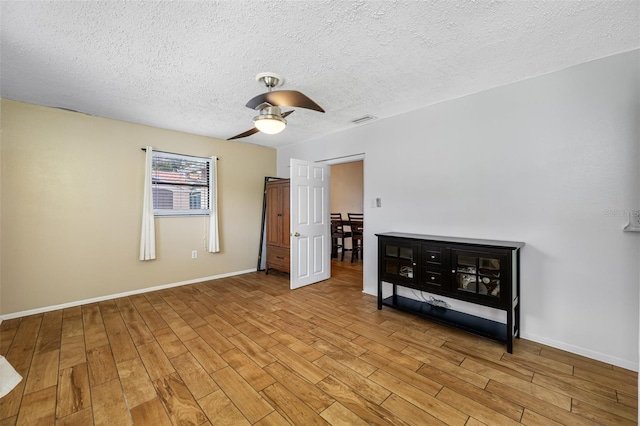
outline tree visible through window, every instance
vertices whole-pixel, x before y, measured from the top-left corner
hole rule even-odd
[[[154,215],[210,215],[209,193],[211,162],[210,158],[197,157],[154,151],[152,163],[152,186],[154,210]]]

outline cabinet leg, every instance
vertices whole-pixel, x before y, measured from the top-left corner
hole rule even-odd
[[[507,312],[508,317],[507,318],[507,351],[510,355],[511,354],[513,353],[513,349],[514,327],[514,322],[515,318],[513,318],[512,314],[514,307],[513,309],[513,305],[512,308],[510,312]]]
[[[519,304],[514,308],[515,316],[515,336],[518,340],[520,337],[519,329],[520,325],[520,313]]]

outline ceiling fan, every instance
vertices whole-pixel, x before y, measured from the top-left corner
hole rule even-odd
[[[232,137],[226,140],[237,139],[247,137],[256,133],[261,132],[269,134],[275,134],[281,132],[285,128],[287,123],[285,118],[295,110],[288,111],[283,113],[280,107],[298,107],[313,110],[324,113],[324,109],[315,102],[301,92],[293,90],[279,90],[273,91],[273,88],[281,86],[284,82],[284,78],[277,74],[269,72],[264,72],[257,75],[256,80],[267,87],[268,91],[249,100],[246,105],[249,108],[259,111],[259,115],[253,118],[255,127],[249,130]]]

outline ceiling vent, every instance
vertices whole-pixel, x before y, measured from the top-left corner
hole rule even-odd
[[[355,124],[361,124],[365,122],[366,122],[377,119],[376,118],[376,117],[369,115],[365,115],[365,116],[352,120],[351,122]]]

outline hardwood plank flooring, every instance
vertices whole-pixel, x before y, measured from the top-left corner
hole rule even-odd
[[[332,262],[332,279],[291,292],[286,274],[258,272],[75,307],[6,321],[0,324],[0,351],[23,377],[23,381],[0,401],[0,425],[54,424],[59,425],[309,425],[313,424],[352,425],[476,425],[489,424],[564,425],[617,425],[638,424],[637,373],[526,340],[516,340],[513,354],[506,354],[504,345],[424,320],[386,307],[378,311],[376,298],[362,293],[362,261],[351,264],[349,260]]]

